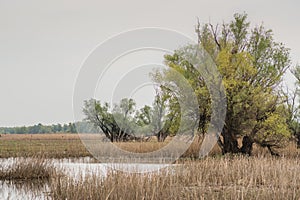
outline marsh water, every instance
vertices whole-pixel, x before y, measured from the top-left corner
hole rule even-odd
[[[135,172],[139,173],[150,172],[156,171],[162,168],[170,166],[169,164],[151,164],[129,163],[97,163],[94,159],[87,157],[82,158],[72,159],[49,159],[49,160],[57,170],[63,173],[71,178],[75,179],[83,178],[89,175],[97,175],[100,177],[105,178],[109,170],[120,170],[130,172]],[[49,199],[49,193],[51,192],[47,183],[34,182],[26,183],[22,182],[0,181],[0,200],[8,200],[45,199]],[[0,159],[0,166],[11,167],[19,158],[8,158],[6,159]]]

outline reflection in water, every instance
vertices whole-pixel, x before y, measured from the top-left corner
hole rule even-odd
[[[49,188],[47,183],[35,182],[24,182],[0,181],[0,195],[1,199],[10,200],[24,200],[47,199],[47,195],[49,191]]]

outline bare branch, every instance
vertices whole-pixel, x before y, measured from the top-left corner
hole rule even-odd
[[[215,27],[214,29],[214,27],[211,23],[209,24],[213,35],[214,39],[215,42],[218,47],[218,48],[221,52],[221,48],[222,49],[220,44],[218,40],[218,23]]]

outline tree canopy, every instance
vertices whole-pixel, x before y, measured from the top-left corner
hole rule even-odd
[[[167,102],[158,95],[155,98],[152,106],[146,105],[138,110],[136,107],[136,103],[133,99],[123,98],[118,104],[114,104],[113,109],[107,102],[102,104],[99,100],[92,99],[85,101],[83,112],[87,115],[85,120],[91,124],[95,128],[103,132],[108,139],[112,142],[128,141],[135,140],[143,140],[147,136],[156,136],[160,142],[165,140],[168,135],[170,135],[170,128],[174,121],[174,115],[169,112],[166,108]]]
[[[227,111],[223,129],[221,133],[221,137],[218,142],[224,153],[236,153],[240,152],[250,154],[252,150],[252,145],[254,142],[262,146],[267,147],[273,154],[273,147],[278,147],[284,144],[284,142],[290,135],[290,131],[288,127],[286,119],[288,114],[284,96],[281,92],[279,88],[282,82],[283,75],[290,66],[289,49],[282,44],[274,41],[272,31],[261,25],[251,29],[246,14],[235,14],[233,20],[228,23],[213,25],[209,23],[203,24],[198,23],[196,30],[198,37],[198,45],[203,48],[215,63],[222,77],[222,82],[225,88],[227,101]],[[194,89],[199,105],[199,111],[198,115],[199,121],[198,131],[202,134],[206,133],[208,124],[211,117],[211,101],[208,89],[203,78],[193,65],[186,60],[185,56],[195,49],[197,49],[192,46],[179,49],[172,55],[165,55],[165,62],[170,69],[155,75],[154,79],[159,80],[155,77],[160,77],[161,80],[168,79],[168,71],[175,70],[183,75],[188,81]],[[242,146],[238,144],[238,138],[243,138]],[[165,84],[162,80],[157,82],[161,84]]]

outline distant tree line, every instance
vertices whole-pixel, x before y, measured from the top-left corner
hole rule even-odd
[[[0,127],[0,134],[35,134],[54,133],[77,133],[75,123],[61,124],[60,123],[51,125],[44,125],[40,123],[32,126],[8,127]]]

